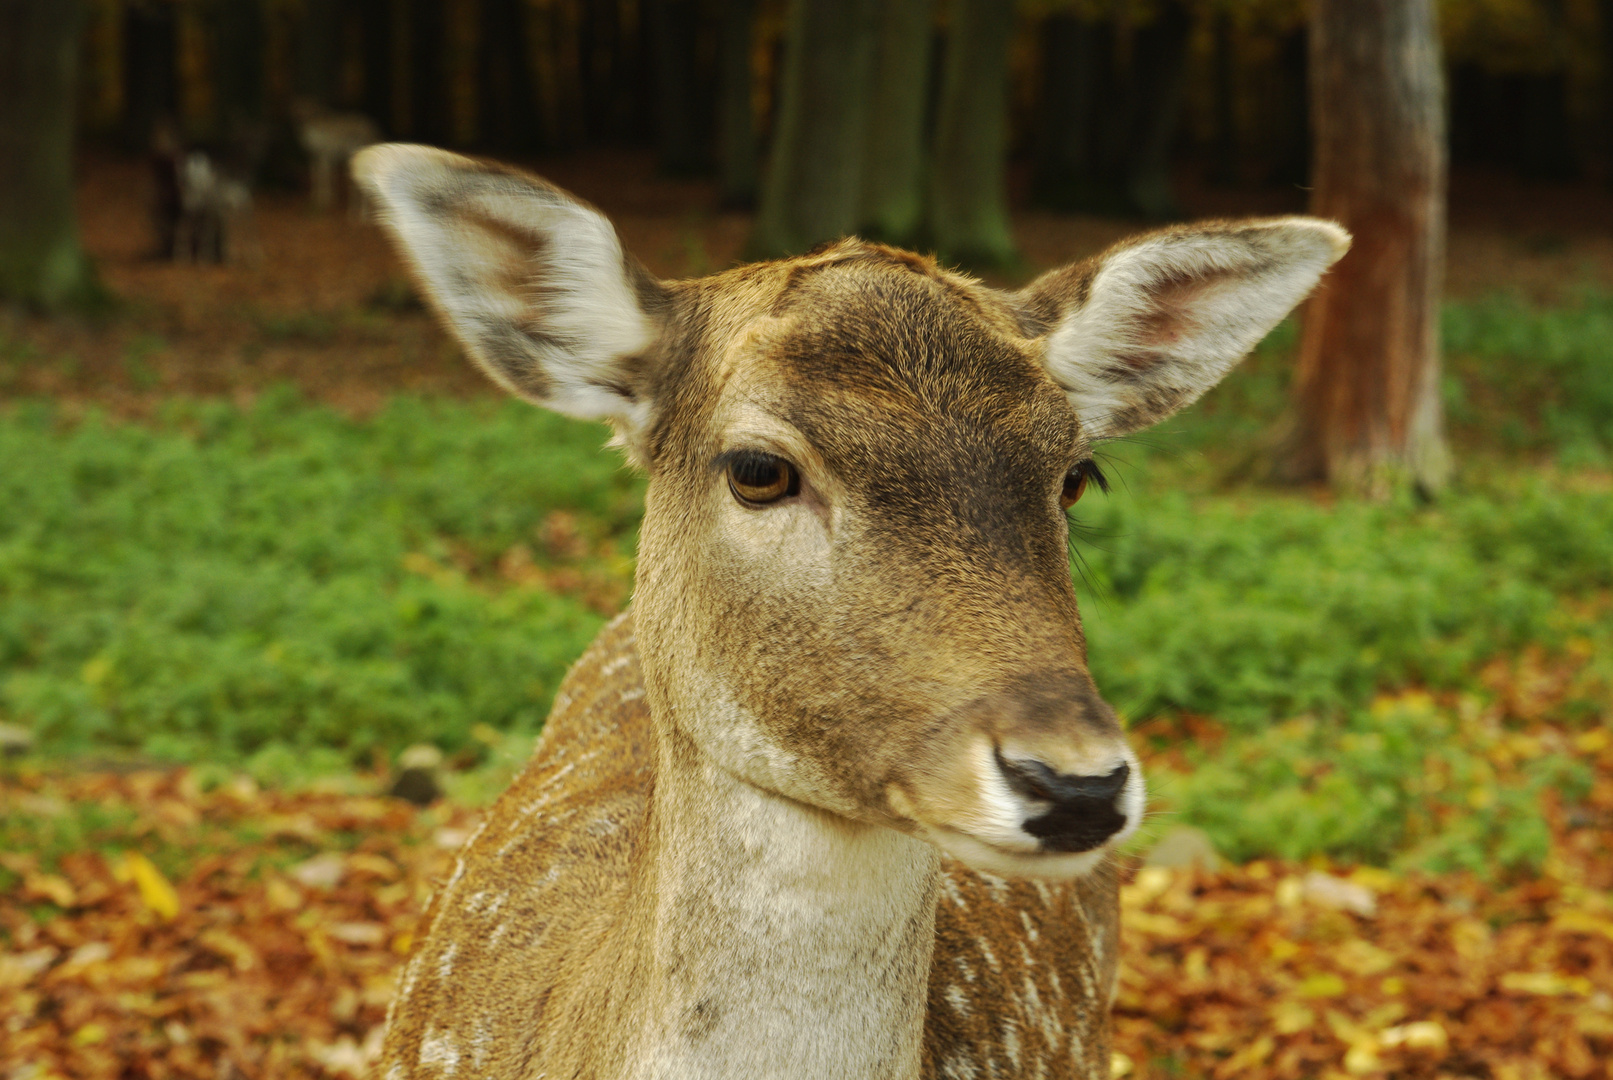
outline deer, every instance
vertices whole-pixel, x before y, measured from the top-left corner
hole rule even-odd
[[[1136,831],[1147,800],[1138,759],[1090,674],[1067,550],[1070,506],[1106,481],[1093,456],[1100,444],[1153,424],[1198,399],[1304,298],[1351,241],[1336,223],[1299,216],[1203,223],[1148,233],[1008,291],[990,287],[921,255],[848,237],[795,258],[745,265],[693,280],[658,280],[627,252],[605,215],[536,176],[423,146],[384,144],[359,153],[354,172],[439,317],[485,374],[520,397],[563,414],[608,422],[616,446],[648,476],[633,597],[564,678],[528,764],[468,839],[431,901],[388,1013],[379,1078],[867,1078],[1110,1077],[1110,1018],[1120,943],[1118,846]]]

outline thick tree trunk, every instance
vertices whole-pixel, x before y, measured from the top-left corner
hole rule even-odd
[[[791,10],[772,152],[755,227],[747,249],[751,258],[767,258],[797,253],[855,230],[862,188],[864,140],[869,86],[875,52],[877,0],[794,0]]]
[[[885,0],[880,16],[864,152],[864,177],[858,227],[871,237],[904,246],[915,243],[923,222],[924,125],[928,94],[934,0]]]
[[[1008,46],[1014,23],[1014,5],[997,0],[953,0],[951,11],[936,132],[932,177],[931,226],[937,249],[945,260],[979,266],[1003,265],[1017,257],[1008,216],[1006,172],[1009,129]]]
[[[752,53],[756,0],[723,0],[718,31],[718,148],[720,197],[724,206],[747,208],[754,205],[759,177],[759,148],[752,106]]]
[[[5,0],[0,5],[0,297],[47,309],[94,302],[102,295],[91,266],[80,245],[75,214],[72,157],[74,133],[74,97],[83,5],[77,0]]]
[[[1354,234],[1354,245],[1307,306],[1293,391],[1291,425],[1277,465],[1278,476],[1295,481],[1328,480],[1379,495],[1406,479],[1426,493],[1439,489],[1447,477],[1450,460],[1440,432],[1438,317],[1444,262],[1446,170],[1440,59],[1433,0],[1317,0],[1311,34],[1314,159],[1312,212],[1339,221]]]

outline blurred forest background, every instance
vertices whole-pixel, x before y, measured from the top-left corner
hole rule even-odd
[[[526,755],[568,664],[630,595],[643,482],[601,447],[607,432],[501,400],[439,329],[344,180],[347,156],[378,138],[429,142],[521,163],[599,205],[655,274],[695,276],[853,231],[934,252],[1005,287],[1169,220],[1314,210],[1342,216],[1358,235],[1326,302],[1287,322],[1204,401],[1156,430],[1104,448],[1115,489],[1076,508],[1072,559],[1098,685],[1129,721],[1157,802],[1126,888],[1128,946],[1117,1013],[1117,1076],[1608,1076],[1613,1049],[1613,219],[1613,3],[1608,0],[887,0],[0,0],[0,358],[0,1077],[229,1076],[360,1075],[428,882]],[[1349,19],[1402,9],[1434,14],[1405,54],[1411,89],[1388,95],[1338,63]],[[1402,139],[1381,178],[1341,168],[1368,129]],[[1359,210],[1365,192],[1400,223],[1384,232]],[[1403,415],[1427,418],[1419,450]]]

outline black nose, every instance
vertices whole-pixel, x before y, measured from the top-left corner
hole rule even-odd
[[[997,752],[996,761],[1011,787],[1026,799],[1052,804],[1047,814],[1027,820],[1022,826],[1025,832],[1042,840],[1047,851],[1082,852],[1098,847],[1125,826],[1128,818],[1117,809],[1117,801],[1129,778],[1129,765],[1123,762],[1108,774],[1099,776],[1060,773],[1041,761],[1032,760],[1010,761]]]

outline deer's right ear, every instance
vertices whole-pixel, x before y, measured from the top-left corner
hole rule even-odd
[[[380,209],[380,219],[412,266],[431,301],[468,352],[495,381],[523,398],[575,417],[612,420],[631,429],[642,425],[648,412],[643,356],[659,335],[658,312],[666,296],[658,282],[624,252],[613,228],[604,215],[535,177],[427,147],[389,143],[364,149],[353,161],[353,176]]]

